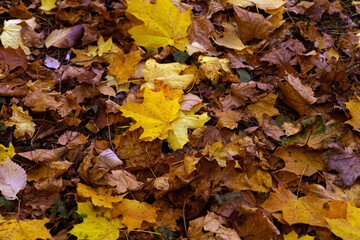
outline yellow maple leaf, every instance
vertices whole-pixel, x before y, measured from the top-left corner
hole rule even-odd
[[[84,221],[82,223],[75,225],[73,229],[68,232],[74,235],[79,238],[77,239],[97,240],[101,239],[114,240],[118,239],[119,235],[119,229],[124,228],[124,226],[121,222],[120,218],[111,218],[111,214],[109,209],[103,208],[97,208],[89,202],[78,202],[78,208],[77,212],[81,215]]]
[[[353,118],[349,120],[345,122],[353,126],[355,130],[360,131],[360,97],[356,95],[355,94],[356,98],[355,99],[348,101],[350,102],[345,102],[347,109],[349,110],[352,117]]]
[[[155,92],[145,87],[144,94],[144,99],[143,103],[128,103],[117,108],[122,112],[124,117],[132,117],[137,123],[132,124],[129,130],[132,131],[140,127],[141,127],[145,130],[139,139],[146,141],[151,141],[157,138],[162,140],[167,139],[172,149],[175,150],[182,148],[188,141],[187,130],[189,128],[197,128],[202,126],[210,119],[205,112],[202,115],[186,114],[180,111],[180,105],[177,98],[173,100],[169,100],[164,97],[163,91]]]
[[[352,205],[353,204],[348,202],[347,205],[347,209],[346,218],[337,218],[333,219],[325,218],[331,231],[337,236],[347,240],[356,240],[360,239],[360,208],[358,208]]]
[[[55,3],[56,3],[57,0],[41,0],[41,4],[40,9],[45,11],[49,11],[56,7]]]
[[[35,219],[30,220],[28,219],[21,221],[16,220],[16,219],[8,221],[0,225],[0,239],[28,240],[45,239],[51,238],[49,231],[44,225],[50,221],[47,217],[41,220]]]
[[[96,190],[89,186],[79,183],[78,183],[77,187],[77,191],[79,195],[83,197],[87,197],[91,198],[92,202],[95,206],[99,206],[108,208],[112,208],[112,203],[116,203],[121,201],[126,194],[121,195],[117,196],[111,196],[113,190],[102,186],[98,187]]]
[[[15,150],[13,146],[11,142],[10,145],[7,149],[4,145],[0,144],[0,163],[4,161],[9,157],[11,158],[16,154],[15,151]]]
[[[158,63],[154,59],[150,59],[146,61],[143,71],[142,70],[144,80],[148,82],[142,85],[149,88],[154,89],[154,81],[159,80],[167,84],[172,88],[177,89],[185,89],[195,80],[195,76],[196,72],[184,74],[183,72],[191,67],[185,64],[181,64],[177,62],[173,63],[162,64]]]
[[[27,110],[23,111],[22,107],[17,107],[16,105],[12,105],[12,111],[13,109],[12,117],[9,118],[11,119],[4,124],[7,126],[16,126],[14,133],[15,138],[19,139],[24,138],[26,134],[31,137],[34,135],[35,131],[35,123],[32,121],[33,119],[29,114]]]
[[[226,162],[228,158],[228,156],[234,156],[239,154],[240,150],[240,146],[237,145],[232,142],[224,146],[221,141],[222,140],[218,140],[218,141],[214,143],[211,146],[207,144],[202,152],[204,155],[208,154],[217,161],[220,167],[226,167]]]
[[[140,54],[140,51],[137,51],[131,52],[125,55],[123,51],[120,48],[112,58],[112,61],[109,67],[108,66],[108,71],[109,75],[115,76],[116,81],[109,81],[107,85],[111,86],[115,85],[117,87],[117,91],[119,85],[127,83],[131,75],[135,73],[136,69],[136,65],[142,58]]]
[[[128,7],[126,11],[144,22],[143,25],[136,26],[130,29],[129,32],[134,39],[136,44],[144,47],[151,53],[155,53],[159,47],[164,47],[168,45],[173,46],[181,51],[185,51],[185,45],[190,43],[186,37],[188,37],[187,30],[191,23],[190,14],[191,10],[190,8],[185,12],[181,13],[170,0],[158,0],[153,4],[139,0],[130,0],[128,3]]]
[[[157,208],[145,202],[140,202],[136,200],[134,200],[124,199],[120,204],[113,208],[112,213],[112,217],[115,217],[121,215],[123,216],[123,222],[127,227],[128,231],[131,231],[137,228],[141,228],[142,221],[146,221],[150,223],[156,223],[157,213],[156,215]]]

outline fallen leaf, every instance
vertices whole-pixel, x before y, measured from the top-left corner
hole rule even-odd
[[[140,202],[136,200],[123,199],[121,203],[113,208],[111,217],[113,218],[122,215],[123,219],[123,224],[125,224],[129,232],[135,229],[141,229],[141,224],[145,221],[151,223],[155,223],[157,216],[156,212],[158,209],[149,204],[145,202]]]
[[[56,7],[55,2],[56,4],[56,0],[41,0],[41,6],[38,8],[45,11],[49,11]]]
[[[16,155],[15,150],[11,142],[8,148],[1,144],[0,145],[0,163],[4,162],[8,157],[11,158],[15,155]]]
[[[356,95],[355,94],[356,98],[345,103],[346,105],[346,107],[349,111],[352,117],[350,120],[346,121],[346,122],[355,128],[355,130],[360,131],[360,126],[359,122],[360,114],[360,108],[359,110],[360,104],[360,97]]]
[[[189,230],[188,229],[189,238],[194,239],[201,239],[206,236],[203,230],[211,233],[211,235],[207,234],[208,235],[207,239],[212,239],[209,237],[215,234],[214,239],[222,239],[235,240],[240,239],[238,234],[237,233],[234,229],[228,228],[225,225],[226,222],[225,219],[218,215],[212,212],[208,212],[206,216],[205,217],[201,217],[194,220],[190,221]]]
[[[108,71],[109,75],[115,76],[116,80],[117,81],[110,81],[109,80],[108,85],[112,86],[114,85],[116,86],[118,91],[120,90],[119,85],[127,83],[129,78],[135,73],[136,69],[136,65],[142,58],[140,54],[140,51],[137,51],[131,52],[125,55],[121,49],[112,57],[112,63],[111,61],[109,68],[108,66]]]
[[[45,218],[40,220],[36,219],[16,220],[17,219],[7,221],[0,225],[0,238],[3,239],[29,240],[36,240],[40,238],[50,238],[52,237],[48,230],[44,225],[51,220],[47,218]]]
[[[14,20],[5,20],[3,30],[0,36],[0,39],[4,48],[10,47],[14,49],[21,47],[24,52],[26,55],[30,55],[31,53],[30,49],[25,45],[23,39],[21,35],[21,31],[22,27],[19,24],[24,21],[28,24],[34,29],[38,27],[37,22],[36,24],[35,18],[32,18],[28,20],[12,19]]]
[[[185,12],[181,13],[173,4],[170,0],[159,0],[154,4],[138,0],[130,0],[128,3],[128,7],[126,11],[144,22],[143,25],[136,26],[130,29],[129,32],[134,39],[136,44],[140,46],[144,46],[147,50],[153,53],[157,53],[157,49],[160,47],[165,47],[168,45],[173,46],[181,51],[185,51],[185,45],[189,43],[186,37],[188,36],[186,32],[191,23],[190,14],[191,10],[190,8]],[[167,13],[166,15],[152,14],[155,12]]]
[[[278,96],[274,94],[267,94],[257,102],[253,104],[248,105],[247,107],[249,110],[255,117],[259,123],[260,125],[263,121],[263,114],[267,114],[270,117],[276,116],[280,114],[277,108],[274,107],[276,100]]]
[[[59,48],[70,48],[76,45],[80,40],[84,32],[84,28],[80,25],[76,25],[76,26],[68,28],[64,28],[52,31],[47,37],[45,41],[45,44],[47,48],[51,47],[51,46]]]
[[[20,166],[15,163],[9,158],[1,163],[0,164],[0,189],[3,196],[8,200],[12,200],[17,199],[17,198],[16,194],[21,190],[25,188],[27,183],[27,176],[25,170]]]
[[[285,235],[284,236],[284,240],[312,240],[316,237],[314,237],[307,235],[299,237],[299,236],[293,229],[291,232]]]
[[[337,236],[342,238],[343,239],[351,240],[355,240],[360,238],[360,220],[359,222],[360,209],[355,207],[350,203],[348,203],[347,208],[346,218],[337,218],[333,219],[325,218],[328,224],[330,230]]]
[[[185,71],[191,69],[191,66],[185,65],[187,64],[173,63],[161,64],[156,62],[153,58],[146,61],[143,71],[142,71],[144,79],[147,82],[142,87],[147,87],[154,90],[154,81],[157,80],[161,81],[168,85],[174,89],[187,89],[189,85],[195,81],[195,71],[193,74],[192,72],[188,73]]]
[[[120,194],[124,193],[128,191],[135,191],[140,189],[144,184],[143,182],[137,181],[135,175],[132,174],[124,170],[113,170],[112,169],[111,174],[106,175],[105,178],[109,185],[117,188],[115,190],[116,194]]]
[[[265,19],[263,15],[256,13],[251,12],[241,8],[234,6],[234,10],[236,14],[235,17],[238,27],[240,38],[245,45],[250,41],[255,39],[260,40],[266,39],[276,28],[272,23]]]
[[[116,240],[119,236],[119,229],[125,228],[124,226],[119,218],[111,218],[111,214],[109,209],[103,208],[98,208],[89,202],[77,202],[78,208],[77,213],[80,214],[83,219],[83,222],[75,225],[73,229],[68,232],[81,239],[95,240],[102,239]]]
[[[113,196],[112,195],[113,189],[101,186],[96,189],[81,183],[78,183],[77,188],[77,192],[80,196],[84,197],[91,198],[92,203],[96,206],[98,206],[108,208],[113,208],[112,204],[115,203],[121,202],[125,195]]]
[[[179,111],[180,105],[177,99],[166,101],[163,91],[155,92],[145,87],[144,96],[144,102],[140,104],[136,103],[128,103],[117,108],[122,112],[124,117],[131,117],[136,120],[136,123],[131,125],[129,130],[132,131],[140,127],[144,128],[144,131],[139,139],[141,140],[150,141],[156,138],[162,139],[167,139],[174,151],[181,148],[188,142],[187,131],[188,128],[196,128],[202,126],[210,119],[205,112],[201,115],[185,115]]]
[[[27,110],[25,111],[24,112],[22,107],[17,107],[16,105],[12,105],[12,109],[13,111],[12,116],[9,121],[8,121],[4,124],[7,126],[14,126],[15,124],[15,129],[14,134],[15,138],[20,139],[27,137],[25,136],[33,137],[33,136],[35,132],[35,123],[32,121],[33,119],[29,114]]]
[[[319,170],[321,171],[324,169],[325,165],[321,157],[320,152],[312,150],[306,150],[302,148],[294,146],[286,146],[288,147],[277,148],[275,155],[285,161],[285,169],[298,175],[310,176],[314,174]]]

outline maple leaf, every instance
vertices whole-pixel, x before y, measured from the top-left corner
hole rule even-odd
[[[303,223],[315,226],[326,226],[327,224],[325,220],[326,217],[336,218],[341,217],[346,215],[342,208],[340,210],[338,204],[344,201],[338,201],[331,205],[331,203],[327,203],[329,200],[309,195],[299,198],[291,192],[283,188],[279,188],[275,190],[275,193],[271,192],[269,197],[262,205],[262,207],[271,212],[282,211],[283,215],[283,219],[290,224]],[[329,204],[329,209],[323,207],[325,203]]]
[[[128,231],[131,231],[137,228],[141,228],[142,221],[146,221],[150,223],[155,223],[156,221],[157,216],[156,212],[158,209],[149,204],[145,202],[140,202],[136,200],[134,200],[124,199],[121,203],[113,208],[112,213],[112,217],[115,217],[121,215],[123,216],[123,222],[127,227]]]
[[[345,103],[348,110],[349,110],[352,117],[353,118],[345,122],[353,126],[355,130],[360,131],[360,97],[356,95],[355,94],[356,98],[350,101]]]
[[[136,70],[136,65],[142,58],[140,54],[140,51],[134,51],[129,53],[125,55],[123,51],[120,48],[119,51],[112,57],[112,61],[109,67],[108,66],[108,71],[109,75],[115,76],[116,80],[117,81],[109,81],[108,84],[110,86],[116,85],[117,89],[119,93],[119,85],[127,83],[132,74],[134,74]]]
[[[52,237],[49,231],[44,225],[50,221],[47,217],[41,220],[35,219],[30,220],[28,219],[21,221],[16,220],[16,219],[8,221],[0,225],[0,239],[29,240],[36,240],[40,238],[43,239],[48,239]]]
[[[5,20],[4,22],[4,26],[3,31],[0,36],[0,39],[4,48],[10,47],[14,49],[21,47],[26,55],[30,55],[31,53],[29,47],[25,45],[24,41],[21,35],[21,31],[22,27],[19,23],[25,22],[34,29],[38,27],[37,23],[35,22],[35,18],[32,18],[28,20],[12,19],[14,20]]]
[[[360,238],[360,209],[354,206],[350,203],[348,201],[347,205],[347,209],[346,218],[337,218],[333,219],[325,218],[328,224],[331,231],[337,236],[347,240],[356,240]]]
[[[196,69],[195,67],[195,71],[191,71],[192,70],[191,66],[185,65],[187,64],[173,63],[161,64],[156,62],[153,58],[146,61],[143,71],[142,70],[144,80],[148,82],[142,85],[149,88],[154,89],[154,81],[159,80],[170,86],[171,88],[176,89],[186,89],[195,79]],[[185,72],[186,70],[190,71],[191,72]]]
[[[136,103],[128,103],[117,108],[122,112],[124,117],[132,117],[137,123],[132,124],[129,130],[132,131],[140,127],[141,127],[145,130],[139,139],[146,141],[151,141],[157,138],[162,140],[167,139],[172,149],[175,150],[182,148],[188,141],[187,130],[189,128],[197,128],[202,126],[210,119],[205,112],[201,115],[187,114],[180,112],[180,105],[177,98],[173,100],[166,100],[163,91],[155,92],[145,87],[144,96],[144,102],[140,104]]]
[[[12,158],[15,154],[16,156],[15,150],[11,142],[10,145],[7,149],[4,145],[0,144],[0,163],[4,161],[9,157]]]
[[[173,4],[170,0],[157,0],[155,4],[153,4],[139,0],[130,0],[128,3],[128,7],[126,11],[133,15],[145,23],[142,25],[136,26],[130,29],[129,32],[134,39],[136,44],[140,46],[144,46],[149,52],[155,53],[159,47],[165,47],[168,45],[173,46],[181,51],[185,51],[185,45],[189,43],[186,37],[188,37],[187,30],[191,23],[190,14],[191,10],[190,8],[185,12],[181,13]],[[156,13],[167,13],[165,14],[154,14]]]
[[[78,202],[78,208],[77,212],[81,215],[84,221],[82,223],[75,225],[73,229],[68,232],[81,239],[95,240],[102,239],[116,240],[119,236],[119,229],[124,228],[124,226],[121,222],[120,218],[111,218],[111,214],[109,209],[103,208],[98,208],[89,202]]]
[[[96,190],[89,186],[79,183],[78,183],[77,187],[77,191],[80,196],[85,197],[90,197],[92,201],[92,202],[95,206],[99,206],[108,208],[112,208],[112,203],[120,202],[126,194],[114,197],[115,196],[111,196],[113,190],[102,186],[97,188]]]
[[[12,117],[9,118],[11,119],[4,124],[7,126],[16,126],[14,133],[14,136],[18,139],[24,138],[26,134],[32,138],[35,132],[35,123],[32,122],[33,118],[29,115],[28,111],[23,111],[22,107],[17,107],[16,105],[12,105],[12,111],[13,109]]]

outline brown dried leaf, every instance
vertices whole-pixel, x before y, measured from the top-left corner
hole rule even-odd
[[[84,31],[84,28],[80,25],[76,25],[76,26],[68,28],[66,28],[55,30],[48,35],[45,42],[46,47],[48,48],[52,46],[59,48],[70,48],[75,46],[80,40],[83,35]]]

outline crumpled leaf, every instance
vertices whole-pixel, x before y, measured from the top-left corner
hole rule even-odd
[[[113,197],[112,195],[113,189],[101,186],[96,189],[93,188],[89,186],[85,185],[81,183],[78,183],[77,187],[77,191],[79,195],[83,197],[87,197],[91,198],[92,202],[95,206],[105,207],[108,208],[112,208],[112,203],[116,203],[122,201],[125,195],[126,194]]]
[[[168,45],[173,46],[181,51],[185,51],[185,45],[189,43],[186,37],[188,37],[187,30],[191,23],[190,14],[191,10],[190,8],[185,12],[181,13],[173,4],[170,0],[158,0],[153,4],[144,1],[136,0],[128,0],[128,7],[126,11],[144,22],[143,25],[136,26],[130,29],[129,32],[134,39],[136,44],[144,47],[149,51],[155,53],[159,47],[165,47]],[[162,14],[154,14],[156,13],[164,13]]]
[[[0,163],[1,163],[7,159],[8,157],[11,158],[15,155],[16,155],[15,150],[11,142],[10,145],[8,148],[1,144],[0,145]]]
[[[281,81],[277,81],[279,87],[283,95],[284,102],[289,106],[295,109],[301,116],[308,114],[309,108],[310,105],[315,103],[318,99],[314,97],[314,92],[309,86],[303,85],[299,78],[289,74],[285,78],[286,82],[285,83]]]
[[[144,102],[140,104],[138,103],[128,103],[117,108],[122,112],[124,117],[132,117],[137,123],[132,124],[129,130],[132,131],[140,127],[144,128],[144,131],[139,139],[146,141],[151,141],[157,138],[162,140],[167,139],[172,149],[175,150],[182,148],[188,141],[187,130],[189,128],[197,128],[202,126],[210,119],[206,113],[199,115],[190,114],[186,115],[179,111],[180,105],[178,99],[170,100],[165,99],[163,91],[155,92],[145,87],[144,96]]]
[[[109,209],[103,208],[98,208],[89,202],[78,202],[78,208],[77,212],[81,215],[84,221],[82,223],[75,225],[73,229],[68,232],[74,235],[80,239],[96,240],[103,239],[114,240],[118,239],[119,235],[119,229],[124,228],[124,226],[121,222],[120,218],[111,218],[111,214]]]
[[[56,4],[56,0],[41,0],[41,5],[39,9],[46,11],[49,11],[56,7],[55,2]]]
[[[219,239],[236,240],[241,239],[237,233],[234,229],[228,228],[225,226],[226,222],[224,218],[212,212],[208,212],[206,216],[197,218],[197,219],[190,221],[189,231],[189,239]],[[204,238],[206,234],[208,238]],[[207,232],[208,233],[204,233],[203,230]]]
[[[25,170],[20,166],[15,163],[8,158],[8,159],[0,164],[0,189],[3,196],[8,200],[13,200],[17,198],[16,194],[21,190],[25,188],[27,183],[27,178]]]
[[[25,137],[25,135],[27,135],[32,138],[35,132],[35,123],[32,121],[33,119],[29,114],[27,110],[23,111],[22,107],[17,107],[16,105],[12,105],[12,111],[13,109],[12,117],[9,118],[11,119],[4,124],[7,126],[15,126],[16,127],[14,133],[15,138],[20,139]]]
[[[226,73],[232,73],[229,67],[229,60],[227,59],[220,59],[216,57],[200,56],[197,61],[201,64],[199,68],[199,72],[200,76],[198,76],[202,79],[209,79],[213,82],[218,81],[220,77],[224,75]]]
[[[38,27],[38,25],[35,21],[35,18],[32,18],[28,20],[13,19],[11,20],[5,20],[3,30],[0,36],[0,39],[4,48],[10,47],[16,49],[20,47],[21,47],[26,55],[30,55],[31,53],[30,49],[26,46],[21,35],[21,31],[22,27],[21,27],[20,23],[25,22],[34,29]]]
[[[141,228],[142,221],[146,221],[150,223],[156,223],[157,213],[155,212],[159,209],[145,202],[141,202],[134,200],[124,199],[121,203],[113,208],[111,218],[121,215],[123,216],[123,224],[125,224],[128,230],[131,231],[137,228]]]
[[[132,174],[124,170],[113,170],[112,169],[111,174],[106,175],[105,178],[109,185],[114,187],[116,186],[115,192],[118,194],[125,193],[125,192],[130,191],[138,190],[143,186],[143,182],[137,181],[135,175]]]
[[[43,239],[48,239],[52,237],[48,230],[44,225],[51,220],[47,218],[45,218],[40,220],[36,219],[28,219],[19,221],[15,219],[6,222],[0,225],[0,239],[4,239],[25,240],[36,240],[40,238]]]
[[[167,84],[172,88],[177,89],[187,89],[188,86],[195,81],[195,74],[191,72],[190,73],[184,72],[189,69],[190,71],[191,67],[185,64],[181,64],[177,62],[173,63],[162,64],[158,63],[154,59],[150,59],[146,61],[144,68],[142,72],[144,78],[147,83],[143,84],[143,87],[147,87],[154,90],[154,81],[159,80]]]
[[[80,25],[77,25],[73,27],[58,29],[51,32],[47,37],[45,41],[45,44],[47,48],[51,47],[51,46],[59,48],[70,48],[74,46],[78,43],[82,36],[84,32],[84,28]]]

